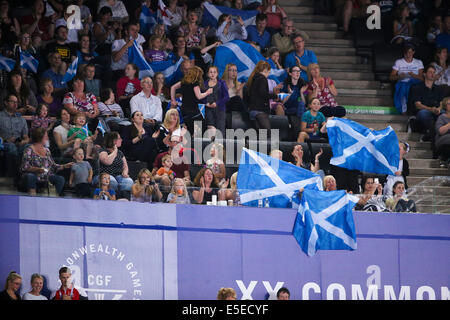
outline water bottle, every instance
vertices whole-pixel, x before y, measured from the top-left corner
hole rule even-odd
[[[262,199],[258,199],[258,208],[262,208],[263,206],[263,200]]]
[[[264,207],[269,208],[270,206],[269,199],[267,198],[265,198]]]
[[[239,192],[240,191],[236,190],[236,195],[234,203],[235,203],[235,206],[239,206],[241,205]]]

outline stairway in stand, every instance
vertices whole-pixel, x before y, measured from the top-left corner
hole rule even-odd
[[[450,176],[450,169],[439,168],[439,160],[432,159],[431,142],[420,142],[420,133],[406,133],[407,116],[398,115],[393,108],[392,90],[390,85],[382,85],[374,76],[371,63],[356,55],[356,50],[353,45],[353,40],[344,39],[343,32],[338,31],[334,16],[314,15],[313,0],[279,0],[279,4],[283,7],[289,17],[293,19],[296,30],[306,32],[310,38],[305,44],[306,48],[315,52],[321,67],[321,74],[332,78],[338,91],[337,102],[347,108],[348,117],[368,127],[375,129],[382,129],[389,125],[394,128],[400,141],[407,141],[412,149],[405,157],[409,161],[410,171],[408,182],[410,188],[433,176]],[[426,190],[442,198],[437,205],[435,196],[429,201],[419,205],[420,212],[450,212],[450,185]]]

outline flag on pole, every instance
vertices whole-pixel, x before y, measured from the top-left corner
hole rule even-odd
[[[146,76],[154,77],[155,72],[161,72],[164,74],[166,83],[172,85],[179,75],[181,73],[180,68],[183,58],[180,57],[178,61],[175,62],[171,60],[149,63],[146,61],[136,41],[134,43],[129,49],[128,53],[129,61],[137,65],[140,71],[139,76],[140,80],[141,79]]]
[[[20,49],[20,67],[28,70],[34,73],[37,73],[39,62],[36,58],[29,53],[24,52]]]
[[[0,56],[0,70],[5,70],[8,72],[9,72],[14,69],[16,62],[15,60],[5,57],[1,55]]]
[[[313,256],[317,250],[353,250],[357,249],[355,226],[354,224],[352,210],[358,201],[358,197],[348,194],[344,190],[334,191],[322,191],[305,189],[303,193],[293,230],[293,234],[303,251],[309,256]]]
[[[69,66],[66,72],[63,77],[63,78],[61,82],[63,84],[68,82],[74,78],[77,72],[78,64],[78,57],[74,59],[74,60]]]
[[[232,63],[237,66],[238,74],[238,80],[241,82],[246,82],[254,69],[257,63],[262,60],[266,61],[266,58],[257,50],[252,45],[240,40],[233,40],[217,47],[214,61],[214,65],[218,67],[220,77],[222,76],[227,64]],[[277,69],[271,68],[269,78],[274,80],[276,83],[280,83],[286,78],[287,74],[284,69]]]
[[[326,125],[329,141],[333,154],[329,164],[353,170],[358,170],[371,173],[394,175],[398,169],[399,159],[399,152],[398,139],[396,134],[392,127],[377,131],[371,130],[360,124],[349,119],[334,118],[327,121]]]
[[[319,175],[289,163],[249,149],[243,148],[239,165],[237,182],[237,186],[240,193],[240,199],[242,204],[249,206],[257,206],[259,199],[268,199],[271,207],[280,207],[284,208],[292,206],[293,198],[297,196],[300,188],[319,190],[323,189],[321,179]]]

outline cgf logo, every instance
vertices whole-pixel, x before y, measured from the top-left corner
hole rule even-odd
[[[369,30],[380,29],[381,29],[381,10],[379,6],[375,5],[371,5],[367,7],[366,13],[370,15],[367,20],[366,25]]]
[[[72,29],[76,30],[79,30],[83,28],[81,20],[81,14],[80,7],[76,5],[71,5],[67,7],[66,14],[68,15],[66,19],[67,21],[67,27],[70,31]]]

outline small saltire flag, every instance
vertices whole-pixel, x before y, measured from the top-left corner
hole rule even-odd
[[[237,66],[238,74],[238,80],[241,82],[246,82],[254,69],[257,63],[262,60],[266,60],[262,54],[251,45],[241,40],[233,40],[217,47],[214,61],[214,65],[218,67],[220,77],[222,76],[227,64],[232,63]],[[277,84],[283,81],[287,74],[284,69],[277,70],[272,68],[270,72],[269,78],[273,79]]]
[[[271,207],[282,207],[284,208],[292,206],[293,197],[297,195],[300,188],[322,190],[322,182],[320,176],[308,170],[293,165],[289,163],[249,149],[243,148],[239,165],[237,182],[237,186],[239,190],[241,203],[248,206],[257,206],[259,199],[268,199]]]
[[[357,249],[355,226],[354,224],[352,210],[358,201],[358,197],[348,194],[344,190],[334,191],[322,191],[305,189],[303,193],[293,230],[293,234],[303,251],[309,256],[313,256],[317,250],[353,250]]]
[[[156,18],[156,13],[151,11],[145,4],[143,4],[141,10],[141,11],[139,19],[140,26],[140,30],[139,32],[144,35],[149,35],[151,34],[151,30],[156,23],[157,23]]]
[[[158,3],[157,17],[159,22],[162,22],[164,25],[171,26],[172,24],[170,20],[170,19],[172,15],[167,9],[166,5],[164,4],[163,0],[159,0]]]
[[[256,15],[260,12],[257,10],[241,10],[227,7],[223,6],[216,6],[206,2],[203,3],[204,9],[202,19],[202,26],[206,27],[207,26],[213,27],[217,27],[218,22],[219,18],[222,14],[227,14],[233,16],[240,16],[243,20],[246,27],[250,25],[255,25],[256,19]]]
[[[14,69],[16,62],[15,60],[5,57],[1,55],[0,56],[0,70],[5,70],[8,72],[9,72]]]
[[[375,131],[349,119],[334,118],[327,121],[326,127],[328,134],[329,142],[332,148],[333,156],[330,161],[330,164],[352,170],[358,170],[371,173],[394,175],[398,169],[399,159],[399,154],[398,139],[396,133],[390,126],[383,130]]]
[[[101,120],[99,120],[98,123],[96,130],[97,128],[102,134],[103,136],[106,132],[106,131],[103,125]]]
[[[37,73],[38,68],[39,64],[39,61],[29,53],[23,52],[24,51],[20,50],[20,67],[28,70],[34,73]]]
[[[74,78],[77,72],[78,66],[78,57],[74,59],[74,60],[69,66],[66,72],[63,77],[62,81],[60,82],[63,84],[68,82]]]
[[[174,81],[177,77],[180,72],[180,66],[184,58],[181,58],[176,62],[169,60],[158,62],[148,63],[142,53],[136,41],[134,43],[129,49],[128,53],[129,61],[137,65],[140,71],[139,76],[140,80],[141,79],[146,76],[154,77],[155,72],[164,72],[165,80],[168,85],[172,85]]]
[[[85,133],[86,137],[89,137],[89,132],[88,125],[87,123],[81,128],[84,133]]]
[[[200,111],[203,117],[204,119],[205,117],[205,109],[206,105],[204,104],[198,104],[199,111]]]

